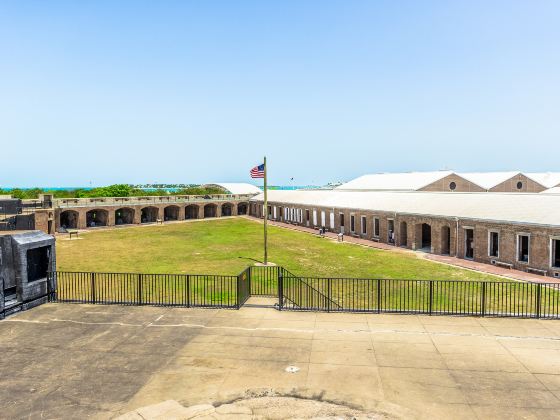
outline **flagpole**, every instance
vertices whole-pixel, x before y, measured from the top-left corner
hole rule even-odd
[[[267,265],[268,261],[268,257],[267,236],[267,223],[268,215],[267,192],[267,172],[266,155],[264,158],[264,265]]]

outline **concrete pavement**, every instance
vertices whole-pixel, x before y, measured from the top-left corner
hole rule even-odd
[[[309,418],[326,413],[343,417],[361,415],[382,418],[558,418],[560,407],[560,322],[548,320],[400,315],[346,314],[277,311],[271,308],[245,307],[238,311],[229,310],[48,304],[0,321],[0,404],[5,418],[111,418],[125,415],[132,418],[144,409],[145,418],[162,418],[166,412],[210,405],[215,409],[199,413],[198,418],[235,418],[228,410],[242,410],[248,418]],[[255,404],[263,398],[272,398],[275,404]],[[312,408],[294,405],[293,399],[307,402]],[[290,365],[299,369],[294,374],[286,371]]]

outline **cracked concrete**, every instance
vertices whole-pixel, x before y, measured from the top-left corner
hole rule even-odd
[[[0,404],[4,418],[112,418],[129,413],[157,413],[144,418],[157,418],[158,407],[167,400],[178,410],[211,405],[216,410],[199,416],[247,416],[251,418],[288,418],[300,415],[308,402],[309,416],[370,416],[382,418],[557,418],[560,407],[560,325],[559,321],[435,316],[279,312],[271,308],[245,307],[238,311],[228,310],[48,304],[0,321]],[[217,408],[234,403],[240,413],[220,412]],[[276,398],[267,413],[265,398]],[[285,372],[288,366],[299,367],[296,373]]]

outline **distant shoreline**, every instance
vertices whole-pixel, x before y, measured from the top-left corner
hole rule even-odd
[[[1,189],[5,191],[18,190],[31,190],[37,188],[47,191],[62,191],[85,190],[92,190],[95,188],[101,188],[99,187],[1,187]],[[268,190],[283,190],[306,189],[313,189],[320,188],[322,187],[310,185],[302,186],[283,186],[268,186]],[[150,188],[138,188],[147,191],[163,190],[167,191],[172,192],[180,190],[180,188]],[[261,185],[256,187],[262,189]]]

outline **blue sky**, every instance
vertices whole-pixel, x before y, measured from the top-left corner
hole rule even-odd
[[[296,185],[344,180],[370,172],[449,169],[471,171],[518,169],[528,171],[560,170],[560,1],[326,1],[130,1],[0,1],[0,186],[70,186],[108,183],[250,181],[247,172],[267,154],[271,184],[288,184],[292,176]]]

